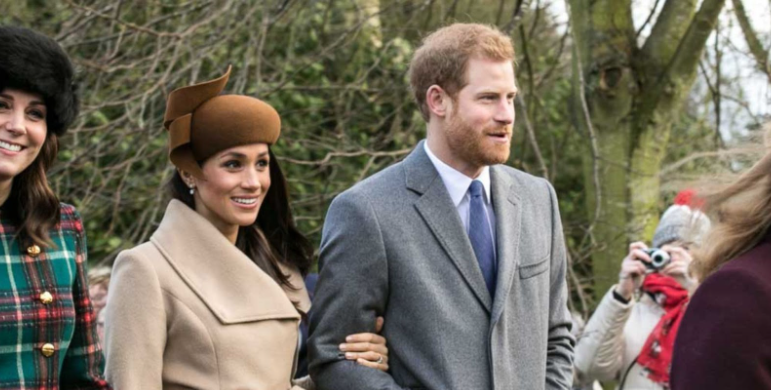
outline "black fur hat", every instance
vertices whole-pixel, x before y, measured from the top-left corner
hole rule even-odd
[[[73,68],[68,56],[64,51],[53,39],[31,30],[24,28],[4,26],[0,26],[0,91],[9,88],[40,94],[44,99],[47,109],[47,125],[49,130],[60,136],[64,133],[77,117],[79,110],[79,100],[73,74]]]

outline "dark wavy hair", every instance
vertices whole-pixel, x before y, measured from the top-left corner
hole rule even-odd
[[[48,184],[46,173],[56,160],[59,147],[59,140],[55,133],[49,131],[37,157],[30,165],[13,179],[9,196],[0,209],[4,218],[8,218],[18,229],[16,236],[23,247],[33,244],[46,247],[50,247],[54,245],[49,236],[49,231],[60,222],[60,207],[59,200]]]
[[[236,245],[245,254],[258,266],[280,284],[292,288],[297,288],[289,283],[289,276],[282,271],[280,264],[297,268],[304,277],[312,265],[313,247],[310,242],[295,226],[289,203],[289,198],[287,182],[272,151],[269,149],[270,164],[269,169],[271,185],[260,208],[257,218],[252,225],[239,228]],[[190,209],[195,209],[195,201],[179,172],[177,170],[168,184],[168,188],[172,197],[186,204]]]

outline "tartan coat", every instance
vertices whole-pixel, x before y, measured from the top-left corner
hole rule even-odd
[[[86,270],[87,257],[85,232],[79,214],[73,206],[61,203],[61,222],[50,231],[50,238],[56,246],[49,248],[42,248],[34,245],[27,248],[20,247],[16,227],[0,214],[0,332],[0,389],[105,389],[109,388],[102,376],[104,362],[95,327],[96,323],[88,293]]]

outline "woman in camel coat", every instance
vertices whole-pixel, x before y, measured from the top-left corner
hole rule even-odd
[[[178,170],[170,184],[173,198],[159,227],[148,242],[120,254],[114,265],[107,307],[105,344],[107,380],[117,389],[245,389],[278,390],[314,388],[310,380],[293,381],[300,344],[298,323],[311,307],[302,276],[310,266],[312,247],[294,227],[289,209],[285,180],[270,149],[280,133],[280,119],[274,109],[262,101],[247,96],[219,95],[229,77],[229,69],[227,74],[215,80],[174,91],[169,97],[165,124],[170,132],[170,158]],[[347,358],[383,371],[387,369],[385,340],[376,334],[354,335],[354,341],[372,341],[363,349],[359,343],[346,346]]]

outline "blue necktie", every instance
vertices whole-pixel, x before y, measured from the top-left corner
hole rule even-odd
[[[494,297],[496,282],[497,270],[494,247],[490,224],[487,214],[484,201],[484,191],[483,184],[478,180],[474,180],[469,189],[470,198],[469,227],[468,233],[475,254],[491,297]]]

